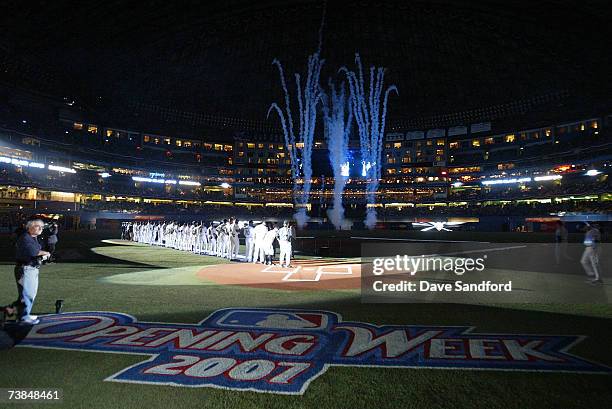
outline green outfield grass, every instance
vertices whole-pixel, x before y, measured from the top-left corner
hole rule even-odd
[[[101,241],[113,237],[109,232],[64,233],[58,247],[62,258],[60,262],[42,267],[35,314],[51,313],[56,299],[64,299],[66,311],[112,311],[132,314],[142,321],[196,323],[216,309],[231,307],[282,307],[323,309],[340,313],[344,319],[379,324],[463,325],[476,327],[478,331],[525,333],[586,335],[587,339],[573,348],[572,352],[584,358],[612,366],[612,307],[608,305],[501,305],[481,306],[446,304],[361,304],[358,291],[283,291],[196,283],[192,275],[200,268],[221,260],[157,247],[119,245]],[[202,388],[186,388],[104,382],[104,378],[142,360],[142,356],[21,348],[0,352],[0,387],[40,388],[61,387],[64,393],[64,403],[53,407],[78,408],[314,408],[318,409],[391,407],[412,408],[603,408],[612,402],[612,376],[551,373],[333,367],[313,382],[303,396],[283,396]],[[0,248],[0,305],[15,300],[11,246],[6,235]],[[128,273],[139,273],[129,276],[154,285],[121,283]],[[180,282],[165,279],[169,270]]]

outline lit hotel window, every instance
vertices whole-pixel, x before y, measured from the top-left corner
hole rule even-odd
[[[480,147],[480,140],[478,139],[474,139],[472,142],[472,146],[475,147]]]
[[[81,123],[76,122],[73,124],[73,128],[76,130],[82,130],[83,128],[83,124]]]
[[[96,134],[98,131],[98,129],[96,125],[88,125],[87,131],[90,133]]]
[[[395,142],[393,145],[394,148],[398,149],[402,147],[402,146],[401,142]]]
[[[485,138],[484,143],[488,145],[494,144],[494,138],[492,137],[487,137],[489,138]]]
[[[223,147],[223,145],[219,144],[214,144],[214,150],[217,151],[222,151]]]
[[[177,147],[181,147],[182,145],[182,141],[177,139],[175,142],[175,143]]]
[[[594,129],[598,129],[598,121],[594,121],[591,123],[591,127]]]
[[[437,141],[437,145],[440,146],[444,146],[445,144],[445,140],[443,139],[438,139]]]
[[[264,148],[264,144],[262,143],[258,143],[258,147],[259,149],[263,149]]]
[[[184,141],[183,146],[186,147],[191,147],[192,145],[191,141]]]
[[[256,148],[255,147],[255,144],[253,143],[247,143],[247,148],[252,149]]]
[[[166,145],[170,145],[171,143],[171,139],[169,138],[164,138],[164,142]]]
[[[514,134],[508,134],[510,135],[506,135],[505,140],[507,143],[511,143],[515,142],[515,138],[516,139]]]
[[[459,143],[457,142],[452,142],[449,144],[449,148],[452,149],[458,149],[459,147]]]
[[[159,144],[160,143],[160,139],[159,138],[155,138],[154,141],[155,144]]]
[[[150,142],[150,136],[148,135],[144,135],[143,137],[143,141],[146,143]]]
[[[552,133],[551,129],[546,129],[545,131],[545,135],[546,137],[550,137]]]
[[[113,130],[111,129],[107,129],[106,131],[106,135],[107,137],[111,137],[113,134]]]

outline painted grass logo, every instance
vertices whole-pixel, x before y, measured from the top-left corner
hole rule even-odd
[[[149,359],[127,368],[107,378],[108,381],[193,387],[208,387],[285,394],[302,394],[313,380],[332,366],[425,368],[602,373],[611,374],[611,368],[576,357],[567,351],[583,338],[577,336],[493,334],[477,334],[468,327],[418,326],[382,326],[353,322],[343,322],[338,314],[324,311],[253,309],[223,309],[215,312],[198,324],[175,324],[139,322],[133,317],[125,314],[106,312],[83,312],[44,316],[21,345],[31,347],[149,355]]]

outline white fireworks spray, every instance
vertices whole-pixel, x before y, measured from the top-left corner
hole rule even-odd
[[[339,70],[345,72],[349,82],[351,107],[358,128],[360,139],[360,149],[362,161],[362,175],[367,178],[367,214],[365,223],[368,228],[373,228],[376,223],[376,208],[372,206],[376,200],[376,194],[381,174],[381,158],[389,93],[394,92],[399,95],[398,88],[394,85],[387,87],[383,96],[385,68],[371,66],[369,73],[369,91],[366,96],[366,87],[361,60],[359,54],[355,54],[355,61],[357,68],[357,72],[351,71],[344,67]]]
[[[267,118],[272,110],[276,111],[280,119],[284,135],[285,145],[290,156],[294,195],[296,207],[295,220],[300,228],[304,227],[308,219],[307,208],[312,182],[312,165],[311,161],[314,135],[317,115],[317,106],[320,100],[321,88],[319,84],[320,73],[325,60],[320,57],[322,48],[326,9],[326,1],[324,1],[321,22],[318,34],[318,50],[308,58],[306,82],[302,85],[300,73],[295,73],[296,98],[298,103],[299,125],[297,138],[294,129],[294,121],[291,110],[291,98],[285,79],[283,67],[278,59],[274,59],[273,64],[278,67],[281,84],[284,92],[285,110],[281,109],[277,103],[272,103],[268,111]],[[302,189],[300,192],[298,184],[299,179],[302,179]],[[298,151],[297,143],[301,146]]]
[[[294,129],[294,121],[291,109],[291,99],[285,79],[283,67],[276,58],[272,63],[278,67],[282,87],[285,95],[285,110],[281,109],[277,103],[272,103],[268,111],[268,118],[272,110],[276,111],[280,119],[284,135],[285,144],[290,155],[294,194],[297,208],[295,218],[299,226],[303,227],[308,219],[306,208],[310,194],[312,178],[312,166],[311,162],[313,143],[317,114],[317,106],[320,100],[320,87],[319,82],[320,72],[325,60],[321,59],[318,52],[309,56],[306,82],[302,85],[300,73],[295,73],[295,83],[297,95],[299,121],[297,138]],[[302,187],[301,192],[297,183],[302,178]]]
[[[344,208],[342,202],[342,196],[349,174],[349,165],[347,159],[350,130],[353,115],[348,103],[348,97],[344,83],[342,83],[338,90],[330,78],[329,83],[329,94],[322,93],[322,99],[323,117],[325,128],[325,134],[329,155],[329,159],[333,170],[334,180],[334,185],[333,208],[328,210],[327,214],[331,222],[337,229],[341,229],[345,223],[344,216]]]

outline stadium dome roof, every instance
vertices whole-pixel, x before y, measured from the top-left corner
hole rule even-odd
[[[31,2],[9,1],[2,7],[0,47],[1,82],[52,95],[75,98],[81,105],[117,115],[146,115],[164,112],[178,120],[197,122],[196,118],[214,118],[245,129],[264,122],[268,105],[282,97],[277,72],[271,64],[275,57],[283,62],[287,73],[304,70],[307,56],[316,49],[323,1],[252,1],[240,0],[178,3],[154,0],[150,1]],[[576,1],[485,1],[481,2],[437,1],[328,1],[323,38],[323,53],[326,63],[322,79],[334,74],[341,65],[352,65],[357,50],[365,63],[388,67],[387,83],[396,83],[401,93],[390,104],[389,118],[393,126],[417,127],[440,126],[491,119],[524,112],[576,95],[591,104],[610,101],[611,37],[604,35],[611,16],[607,8]]]

